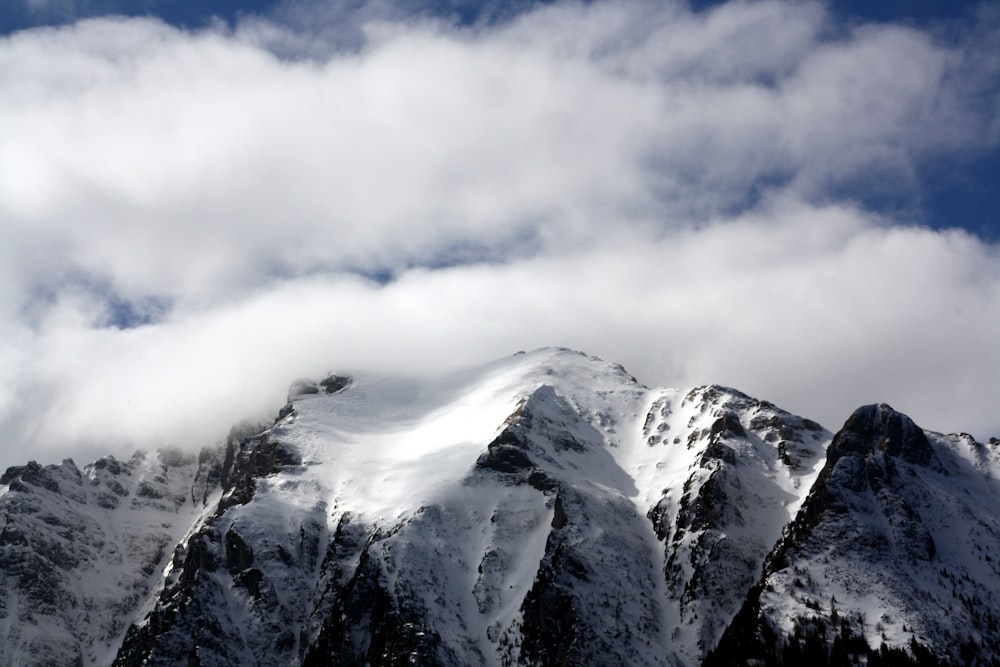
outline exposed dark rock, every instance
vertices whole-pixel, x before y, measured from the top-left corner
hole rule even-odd
[[[293,402],[289,402],[279,410],[278,414],[274,420],[274,424],[278,423],[290,416],[295,414],[295,410]]]
[[[340,588],[330,588],[325,595],[329,603],[329,610],[316,639],[308,648],[302,663],[304,667],[335,664],[350,667],[366,665],[385,667],[440,664],[438,653],[441,638],[432,630],[423,626],[421,614],[395,598],[393,594],[385,588],[377,561],[370,557],[369,550],[378,540],[373,540],[366,546],[350,579]],[[340,549],[350,546],[341,544]]]
[[[884,404],[864,406],[855,411],[836,435],[827,451],[827,462],[799,512],[765,563],[764,573],[705,664],[709,666],[742,664],[749,658],[762,665],[781,665],[784,660],[805,661],[804,651],[818,652],[825,664],[849,665],[865,659],[868,664],[939,664],[936,656],[917,643],[909,654],[900,651],[896,662],[880,662],[893,652],[883,647],[878,651],[851,639],[854,628],[845,621],[844,631],[834,637],[823,633],[823,622],[810,621],[797,624],[794,636],[784,637],[761,616],[760,602],[768,576],[784,570],[833,544],[840,544],[867,567],[883,562],[887,577],[904,563],[932,562],[937,551],[930,531],[908,498],[920,489],[908,466],[940,468],[934,449],[926,435],[908,418]],[[855,647],[853,659],[849,657],[848,644]],[[833,662],[824,662],[834,656],[844,656]]]
[[[746,433],[736,414],[730,411],[726,411],[723,416],[716,420],[712,425],[710,431],[710,437],[713,442],[717,442],[719,438],[732,437],[745,437]]]
[[[97,460],[93,465],[94,468],[98,470],[106,470],[109,474],[116,475],[120,475],[123,469],[121,463],[112,456],[108,456]]]
[[[876,405],[872,404],[858,408],[846,422],[831,445],[828,456],[834,460],[850,452],[862,454],[879,451],[914,464],[928,465],[933,457],[933,450],[925,434],[907,416],[897,412],[886,404]]]
[[[739,509],[731,505],[727,495],[725,479],[726,475],[717,470],[709,475],[699,488],[697,494],[687,490],[681,498],[675,526],[680,530],[696,531],[714,527],[718,524],[723,512],[729,510],[738,521]]]
[[[551,441],[554,448],[557,452],[562,451],[569,451],[582,452],[586,451],[586,447],[567,431],[562,432],[551,436]]]
[[[859,502],[864,507],[868,501],[856,496],[869,490],[880,498],[880,504],[892,513],[894,507],[902,507],[899,501],[893,499],[898,482],[895,478],[897,465],[894,459],[898,458],[911,465],[930,465],[935,459],[932,447],[923,432],[907,417],[884,404],[864,406],[855,411],[835,437],[827,451],[827,461],[792,528],[797,531],[809,530],[819,522],[825,512],[844,513]],[[932,558],[932,548],[927,555]]]
[[[502,473],[511,474],[529,472],[534,465],[525,452],[527,448],[527,441],[510,428],[505,428],[487,447],[487,451],[478,458],[476,464],[477,468],[491,470]]]
[[[802,422],[803,426],[807,429],[814,432],[822,431],[823,427],[819,424],[809,419],[803,419]]]
[[[729,464],[736,464],[736,452],[730,447],[714,440],[705,448],[699,464],[703,467],[707,466],[708,462],[714,459]]]
[[[249,568],[253,565],[254,560],[252,551],[236,530],[234,526],[226,532],[225,541],[226,567],[232,575]]]
[[[249,568],[240,571],[234,575],[234,585],[241,588],[245,588],[254,599],[260,600],[262,596],[261,589],[261,585],[264,579],[264,575],[262,571],[256,568]]]
[[[27,465],[10,467],[5,472],[0,478],[0,484],[9,484],[13,490],[16,482],[20,482],[16,489],[25,492],[30,492],[30,487],[39,487],[55,493],[59,493],[59,483],[55,481],[47,470],[34,461],[30,461]]]
[[[11,657],[6,648],[32,655],[35,664],[93,664],[95,648],[118,639],[129,616],[142,600],[147,587],[171,541],[172,514],[187,492],[173,482],[189,473],[168,465],[152,471],[136,486],[135,466],[145,465],[146,458],[138,454],[125,463],[108,456],[87,467],[86,477],[69,458],[60,464],[42,467],[32,463],[12,471],[9,488],[0,501],[0,595],[0,626],[17,628],[18,623],[45,628],[43,635],[14,632],[5,635],[4,645],[0,647],[0,662],[6,664]],[[109,583],[119,596],[111,598],[105,590],[94,591],[93,582],[85,580],[96,568],[122,562],[121,580]],[[160,512],[158,520],[115,534],[114,518],[128,519],[132,510]],[[159,460],[171,462],[171,453],[158,453]],[[87,610],[86,623],[80,623],[80,611]],[[122,504],[121,499],[131,496],[131,504]],[[13,609],[19,618],[7,617]]]
[[[344,390],[352,383],[353,379],[347,376],[330,375],[319,383],[323,388],[327,394],[334,394]]]
[[[144,498],[160,499],[164,496],[157,487],[145,481],[141,482],[136,491],[137,495]]]
[[[568,519],[561,498],[557,495],[554,502],[553,513],[551,524],[552,528],[557,529],[563,528],[568,524]]]
[[[669,489],[665,489],[662,498],[648,510],[647,517],[651,522],[653,526],[655,534],[660,541],[668,541],[671,533],[670,519],[669,514],[670,501],[668,495]]]
[[[556,491],[559,487],[559,482],[554,478],[542,470],[535,468],[530,471],[527,477],[527,483],[534,488],[546,494]]]
[[[953,664],[985,665],[993,617],[992,592],[967,581],[974,570],[936,574],[953,545],[936,545],[920,490],[959,458],[888,406],[865,406],[852,415],[829,449],[828,460],[801,510],[780,539],[772,533],[801,498],[791,468],[813,465],[827,433],[819,425],[723,387],[700,387],[684,397],[692,420],[675,418],[672,440],[693,450],[662,446],[663,460],[643,443],[661,446],[671,411],[667,400],[652,404],[635,444],[625,427],[643,414],[619,413],[589,396],[563,398],[554,387],[541,386],[520,404],[462,477],[463,488],[440,484],[420,507],[369,516],[345,487],[324,486],[326,478],[347,479],[341,470],[304,466],[296,448],[280,440],[296,427],[291,420],[272,430],[233,430],[223,447],[202,449],[188,497],[196,505],[224,491],[217,508],[204,510],[182,543],[154,549],[141,570],[144,580],[163,584],[148,616],[130,627],[115,659],[117,665],[227,664],[458,665],[492,662],[491,649],[504,667],[547,665],[694,664],[725,633],[705,664],[838,665],[933,664],[944,657],[915,640],[910,647],[872,650],[858,630],[872,631],[879,619],[843,620],[831,600],[827,611],[772,624],[761,608],[770,586],[794,563],[811,575],[850,550],[891,575],[930,572],[929,587],[957,590],[955,607],[976,609],[975,634],[951,637]],[[194,461],[180,453],[159,452],[157,458],[103,459],[82,474],[71,462],[59,469],[31,464],[7,470],[0,528],[0,621],[4,620],[7,587],[30,592],[36,609],[46,612],[88,604],[75,597],[72,568],[103,543],[119,539],[61,509],[80,498],[113,511],[177,504],[172,468]],[[291,390],[303,412],[351,386],[351,378],[331,376],[319,383],[305,382]],[[784,599],[817,611],[812,594],[824,584],[808,581]],[[988,548],[975,566],[986,573],[996,567]],[[1000,525],[983,520],[969,530],[1000,534]],[[48,664],[75,664],[72,651]],[[756,511],[760,503],[773,503],[776,515]],[[681,625],[664,629],[662,619],[678,617]],[[54,496],[59,504],[41,507],[37,499]],[[980,474],[995,460],[982,452]],[[901,579],[888,592],[916,587]],[[635,511],[638,498],[649,498],[650,507]],[[40,541],[35,526],[44,527],[51,540]],[[289,402],[278,421],[295,413]],[[388,473],[387,485],[406,478]],[[168,570],[161,559],[174,549]]]
[[[226,485],[223,497],[220,501],[218,511],[219,515],[229,507],[249,502],[256,489],[256,479],[272,474],[288,466],[301,465],[301,459],[296,451],[277,440],[273,440],[267,435],[263,435],[253,441],[241,446],[238,452],[233,452],[234,459],[231,465],[231,473],[224,475]]]
[[[191,500],[193,504],[207,505],[210,493],[214,490],[223,486],[223,460],[227,450],[219,447],[213,448],[206,447],[199,452],[197,470],[191,488]]]
[[[106,509],[116,509],[120,504],[119,498],[115,495],[103,492],[97,494],[96,504],[100,507]]]
[[[582,664],[586,662],[586,656],[579,655],[578,648],[574,646],[577,635],[576,620],[577,614],[574,608],[573,598],[558,581],[563,578],[558,572],[566,565],[565,561],[566,549],[560,546],[550,551],[548,546],[546,557],[539,569],[538,574],[521,607],[523,618],[520,664],[543,667]]]

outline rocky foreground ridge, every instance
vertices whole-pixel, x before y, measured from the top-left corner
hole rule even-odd
[[[729,388],[648,389],[618,366],[571,351],[547,348],[433,380],[336,376],[294,383],[288,404],[272,425],[234,429],[224,444],[193,454],[170,450],[76,464],[13,466],[0,477],[0,665],[599,665],[1000,664],[1000,441],[927,432],[885,404],[860,407],[837,433]]]

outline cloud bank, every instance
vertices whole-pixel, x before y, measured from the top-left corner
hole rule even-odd
[[[836,428],[859,403],[887,400],[928,428],[1000,435],[995,378],[1000,377],[1000,258],[997,246],[961,231],[922,228],[920,165],[997,144],[998,99],[980,94],[997,80],[997,59],[979,58],[988,11],[968,32],[951,39],[895,25],[839,26],[816,3],[734,2],[697,14],[678,4],[634,1],[543,7],[500,24],[460,27],[441,21],[366,16],[346,49],[335,20],[308,31],[288,15],[191,32],[148,19],[107,18],[14,33],[0,42],[0,465],[175,444],[198,446],[216,441],[239,418],[276,410],[291,379],[337,368],[424,373],[546,345],[568,345],[621,362],[647,384],[728,383]]]

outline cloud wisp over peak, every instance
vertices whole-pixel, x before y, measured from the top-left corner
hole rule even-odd
[[[492,25],[397,17],[390,12],[366,16],[355,49],[337,46],[344,14],[313,9],[314,25],[307,32],[291,10],[188,31],[148,18],[101,18],[17,32],[0,40],[0,279],[0,431],[17,451],[3,451],[4,464],[88,447],[96,450],[214,441],[237,419],[276,408],[290,379],[343,366],[425,372],[545,344],[571,345],[621,362],[648,384],[728,383],[819,419],[832,428],[862,401],[888,400],[931,428],[1000,432],[987,404],[1000,368],[994,338],[1000,324],[1000,271],[995,243],[964,231],[922,227],[923,173],[942,156],[968,155],[997,144],[997,100],[971,94],[996,84],[997,63],[969,58],[982,42],[971,34],[948,41],[929,31],[888,23],[842,27],[820,3],[734,2],[696,13],[682,4],[635,2],[546,5]]]

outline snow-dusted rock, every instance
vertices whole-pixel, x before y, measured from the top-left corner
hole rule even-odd
[[[1000,656],[997,622],[1000,567],[997,560],[1000,446],[926,432],[887,406],[861,407],[835,436],[817,424],[729,388],[649,389],[619,366],[569,350],[547,348],[434,379],[334,375],[295,382],[274,424],[236,428],[224,445],[195,457],[174,452],[99,461],[81,471],[73,465],[12,467],[0,481],[0,664],[240,665],[680,665],[741,664],[750,657],[795,664],[807,649],[878,664],[881,641],[894,659],[986,660]]]
[[[81,470],[70,460],[43,467],[34,462],[6,470],[0,481],[8,489],[0,498],[0,664],[109,664],[128,625],[156,585],[167,558],[204,506],[191,498],[196,487],[203,500],[210,461],[174,451],[162,451],[152,455],[137,454],[125,462],[108,456]]]
[[[989,454],[969,436],[946,436],[921,430],[909,418],[884,404],[859,407],[828,447],[826,463],[803,506],[768,559],[762,580],[748,598],[739,619],[730,627],[718,653],[729,659],[734,654],[759,657],[774,665],[783,653],[786,661],[799,658],[816,645],[846,660],[867,658],[881,648],[903,650],[893,660],[913,660],[920,664],[991,665],[1000,657],[1000,565],[995,555],[1000,547],[1000,482],[990,474]]]

